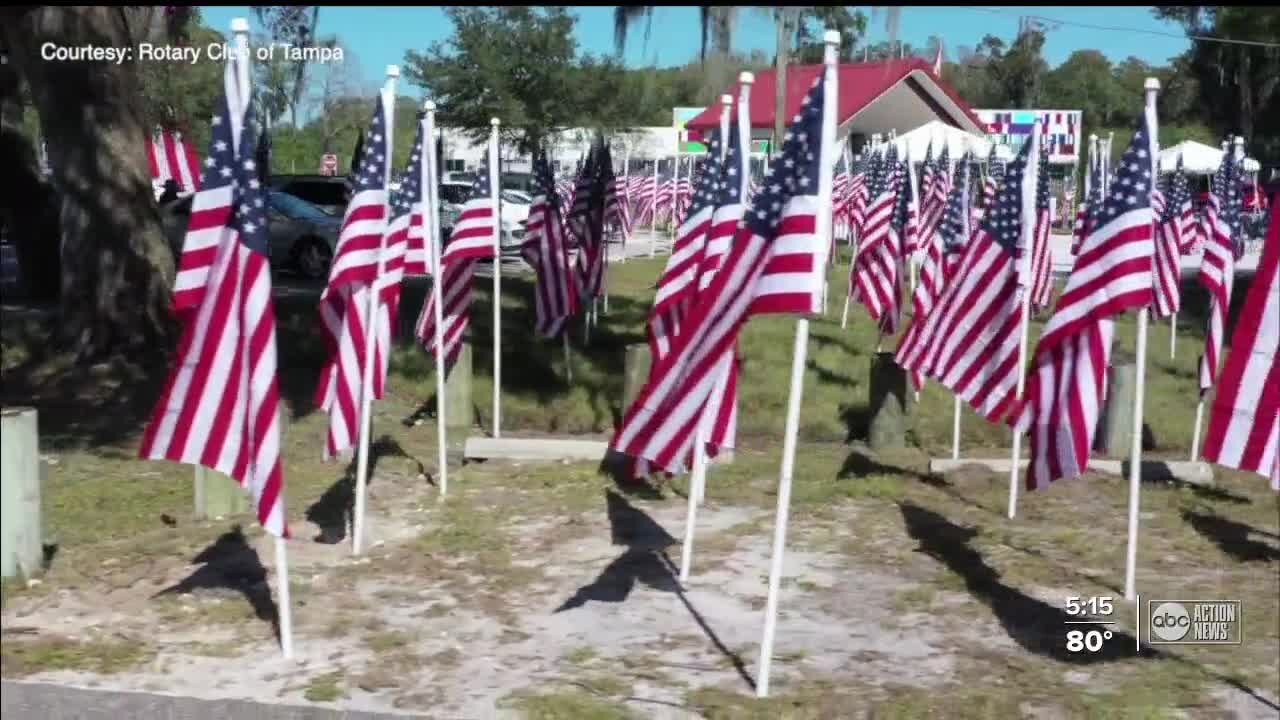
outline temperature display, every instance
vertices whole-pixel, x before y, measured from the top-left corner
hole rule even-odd
[[[1097,652],[1102,648],[1103,642],[1113,637],[1113,632],[1109,630],[1102,631],[1098,630],[1083,631],[1079,630],[1069,630],[1067,634],[1067,650],[1071,652],[1079,652],[1087,650],[1089,652]]]

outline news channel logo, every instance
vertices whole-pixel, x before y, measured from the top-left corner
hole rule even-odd
[[[1240,600],[1148,600],[1147,616],[1148,637],[1150,644],[1237,645],[1242,644],[1242,621]]]

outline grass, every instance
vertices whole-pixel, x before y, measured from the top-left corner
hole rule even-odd
[[[322,703],[334,702],[348,696],[344,688],[344,673],[337,671],[312,678],[305,687],[303,695],[307,701]]]
[[[506,704],[520,712],[528,720],[637,720],[639,716],[622,706],[599,698],[586,692],[577,690],[541,694],[517,693],[507,699]]]
[[[154,658],[155,652],[145,641],[102,638],[83,641],[63,638],[45,638],[26,640],[11,638],[0,644],[0,655],[3,659],[3,676],[12,678],[42,672],[65,671],[82,671],[105,675],[127,672]]]
[[[1243,600],[1246,644],[1227,656],[1210,648],[1187,648],[1157,660],[1122,658],[1099,665],[1070,665],[1043,647],[1011,646],[1016,631],[1040,628],[1068,595],[1114,595],[1124,569],[1126,494],[1121,480],[1090,475],[1023,498],[1017,521],[1004,520],[1006,478],[969,469],[938,478],[925,475],[928,457],[950,453],[952,400],[936,383],[929,383],[911,411],[908,448],[876,454],[866,449],[867,368],[876,345],[876,331],[857,308],[846,331],[838,326],[845,266],[833,275],[832,313],[813,319],[792,500],[793,537],[800,548],[835,557],[848,571],[828,587],[797,578],[787,594],[836,601],[866,569],[901,577],[902,588],[883,600],[889,613],[921,613],[903,633],[942,627],[960,634],[947,649],[963,672],[929,687],[861,686],[856,667],[830,679],[796,679],[805,652],[780,637],[774,698],[759,702],[744,690],[706,687],[691,674],[671,672],[661,651],[622,660],[626,679],[583,673],[587,689],[513,696],[512,705],[530,718],[625,718],[635,716],[621,700],[636,677],[668,689],[690,683],[686,703],[708,718],[840,718],[855,707],[880,717],[1019,717],[1028,705],[1067,717],[1211,716],[1219,711],[1206,694],[1230,679],[1251,687],[1274,688],[1280,602],[1275,598],[1277,501],[1258,477],[1218,470],[1219,491],[1159,484],[1143,486],[1139,581],[1144,596],[1197,594]],[[196,571],[192,560],[236,522],[253,546],[262,536],[249,514],[214,523],[193,517],[190,467],[136,459],[138,436],[162,373],[137,380],[68,386],[78,373],[60,358],[40,359],[38,327],[17,327],[6,312],[3,326],[3,401],[40,407],[42,450],[54,458],[44,489],[46,542],[57,547],[50,568],[35,588],[8,581],[0,589],[7,627],[56,592],[152,594],[153,583]],[[336,702],[352,687],[407,689],[420,668],[457,668],[457,651],[415,656],[410,635],[376,621],[379,604],[350,592],[368,578],[439,591],[415,613],[425,625],[446,618],[464,601],[468,612],[488,613],[513,643],[530,638],[519,628],[512,601],[566,592],[547,585],[540,563],[603,522],[605,481],[592,465],[484,463],[451,472],[450,499],[410,518],[425,528],[409,542],[369,550],[370,563],[342,567],[342,573],[294,599],[332,598],[334,612],[308,625],[301,611],[297,630],[333,640],[354,637],[375,654],[374,665],[350,678],[338,671],[310,679],[304,694],[312,702]],[[659,261],[633,260],[610,268],[611,307],[585,349],[574,325],[574,387],[565,385],[560,346],[532,338],[529,278],[504,278],[504,429],[512,434],[609,433],[619,412],[623,347],[640,342]],[[746,507],[752,518],[698,539],[698,572],[733,554],[740,541],[772,532],[793,319],[751,319],[744,331],[738,446],[733,463],[710,468],[708,506]],[[283,451],[291,525],[303,543],[313,530],[313,509],[343,483],[349,468],[317,458],[326,419],[311,406],[320,349],[314,333],[314,300],[280,302],[281,391],[287,406]],[[402,344],[393,357],[388,397],[375,405],[374,437],[385,436],[370,491],[370,513],[387,515],[435,494],[417,478],[419,465],[434,468],[434,433],[403,425],[434,393],[432,365],[419,349]],[[1177,360],[1168,360],[1168,323],[1152,323],[1146,412],[1157,456],[1183,456],[1190,442],[1203,314],[1187,294]],[[5,678],[65,668],[105,674],[137,668],[155,654],[146,643],[107,638],[73,641],[6,635],[3,645]],[[169,619],[183,627],[221,630],[253,620],[249,603],[236,594],[214,603],[197,596],[144,601],[138,620]],[[488,283],[478,283],[471,329],[476,343],[473,397],[482,429],[489,421]],[[1009,433],[964,411],[964,455],[1001,454]],[[267,635],[265,623],[243,637],[191,648],[195,653],[234,656]],[[596,649],[584,645],[562,653],[568,666],[598,670]],[[1117,322],[1117,346],[1134,347],[1133,317]],[[668,491],[641,507],[683,506],[683,499]],[[418,308],[422,287],[409,283],[403,307]],[[1064,668],[1090,673],[1088,685],[1065,681]],[[971,634],[1004,644],[986,649]],[[1123,615],[1120,628],[1132,633],[1132,615]]]

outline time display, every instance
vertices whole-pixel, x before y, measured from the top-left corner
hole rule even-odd
[[[1084,597],[1072,596],[1067,599],[1065,611],[1070,616],[1107,616],[1113,612],[1113,596],[1094,596]]]

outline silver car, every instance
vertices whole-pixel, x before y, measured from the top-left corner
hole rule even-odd
[[[307,279],[320,280],[327,278],[342,224],[342,217],[328,214],[316,206],[292,195],[274,190],[267,190],[266,194],[270,256],[272,267],[291,269]],[[192,195],[163,204],[161,210],[165,233],[177,258],[180,254],[191,211]]]

